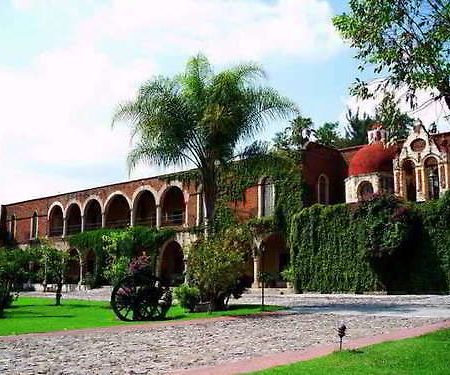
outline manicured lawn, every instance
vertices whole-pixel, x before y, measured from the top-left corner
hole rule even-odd
[[[108,302],[100,302],[77,300],[63,300],[62,306],[54,306],[54,299],[47,298],[19,297],[19,299],[13,303],[13,306],[5,311],[5,318],[0,319],[0,336],[28,333],[45,332],[85,328],[90,328],[142,323],[144,322],[123,322],[117,319],[110,307]],[[209,313],[187,313],[179,306],[175,305],[169,310],[166,320],[183,320],[214,317],[221,316],[244,315],[252,314],[260,312],[260,307],[253,305],[231,305],[229,310]],[[280,310],[282,307],[272,306],[266,306],[266,311],[273,311]],[[147,322],[149,325],[153,322]]]
[[[374,345],[357,350],[345,351],[309,361],[300,362],[290,365],[278,367],[255,373],[267,375],[272,374],[280,375],[305,374],[365,374],[397,374],[425,374],[450,374],[450,330],[448,329],[423,336],[414,338]]]

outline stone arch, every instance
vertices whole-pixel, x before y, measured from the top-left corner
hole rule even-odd
[[[48,212],[49,232],[49,237],[61,236],[63,235],[64,225],[64,210],[62,204],[58,202],[54,202],[50,207]]]
[[[148,226],[152,227],[156,226],[157,209],[156,206],[156,197],[155,193],[157,194],[154,189],[141,188],[133,194],[132,207],[132,219],[133,225],[138,226]]]
[[[357,191],[358,201],[365,201],[370,200],[373,196],[374,192],[374,188],[371,182],[366,180],[364,180],[358,184]]]
[[[82,279],[83,270],[82,269],[82,257],[80,252],[75,248],[71,248],[68,250],[69,256],[67,267],[67,273],[66,282],[70,284],[76,284],[81,283]]]
[[[84,230],[86,231],[98,229],[102,227],[102,206],[100,202],[96,197],[93,197],[88,199],[85,203],[83,210],[84,224]]]
[[[81,232],[82,220],[82,215],[81,206],[78,201],[73,201],[67,205],[65,216],[66,222],[66,234],[69,235]]]
[[[184,224],[186,216],[186,202],[185,195],[182,190],[177,184],[173,184],[166,187],[162,193],[160,197],[160,203],[162,215],[162,226],[179,226]]]
[[[440,194],[440,187],[439,180],[440,182],[439,173],[439,164],[438,160],[435,156],[431,155],[425,158],[423,163],[424,167],[425,178],[426,200],[438,199]]]
[[[407,159],[402,162],[401,167],[403,176],[404,196],[408,201],[416,201],[417,199],[416,173],[416,166],[413,160]]]
[[[184,254],[181,245],[175,240],[173,239],[166,242],[162,247],[159,256],[159,268],[158,273],[164,285],[177,285],[181,284],[184,280],[184,273],[185,269]]]
[[[283,236],[279,233],[271,233],[263,238],[260,244],[259,261],[259,272],[262,272],[265,276],[266,282],[268,287],[285,287],[286,285],[281,276],[281,272],[289,266],[289,250],[288,250]]]
[[[82,206],[82,209],[83,215],[85,214],[87,206],[93,201],[97,201],[101,208],[101,212],[105,211],[104,210],[103,202],[99,195],[90,195],[84,202]]]
[[[126,227],[130,225],[130,221],[131,203],[127,196],[119,191],[111,194],[108,198],[105,203],[104,211],[105,219],[105,226],[111,228],[121,228]]]
[[[317,199],[318,203],[325,204],[329,204],[329,179],[327,175],[326,174],[322,174],[318,177],[317,184]]]

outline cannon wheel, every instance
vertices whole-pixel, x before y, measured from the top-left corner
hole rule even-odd
[[[166,292],[161,286],[160,282],[156,277],[143,275],[128,276],[121,280],[113,289],[111,297],[111,305],[113,310],[119,319],[125,321],[141,321],[164,317],[168,309],[160,302],[163,296]]]

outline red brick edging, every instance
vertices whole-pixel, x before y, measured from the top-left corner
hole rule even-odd
[[[311,359],[333,353],[337,349],[336,344],[327,344],[313,347],[303,350],[285,352],[227,363],[222,365],[196,368],[172,372],[171,374],[184,375],[223,375],[238,374],[266,369],[272,367],[278,366]],[[450,320],[444,320],[433,324],[417,327],[399,329],[388,333],[355,339],[345,342],[345,349],[355,349],[387,341],[397,340],[419,336],[441,329],[450,328]]]

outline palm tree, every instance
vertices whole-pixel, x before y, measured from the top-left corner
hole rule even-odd
[[[205,220],[206,228],[210,228],[215,215],[215,209],[218,192],[217,176],[219,167],[225,165],[235,158],[237,145],[255,136],[269,121],[286,118],[297,111],[296,106],[288,99],[279,95],[273,88],[263,87],[258,84],[265,74],[261,67],[255,63],[239,64],[215,74],[207,58],[202,55],[197,55],[187,61],[185,72],[172,78],[162,77],[155,77],[141,86],[135,99],[118,106],[113,118],[113,125],[118,121],[127,120],[132,128],[132,138],[134,145],[128,156],[128,164],[131,171],[141,161],[165,167],[175,165],[184,166],[192,164],[198,169],[200,182],[203,186],[205,206]]]

